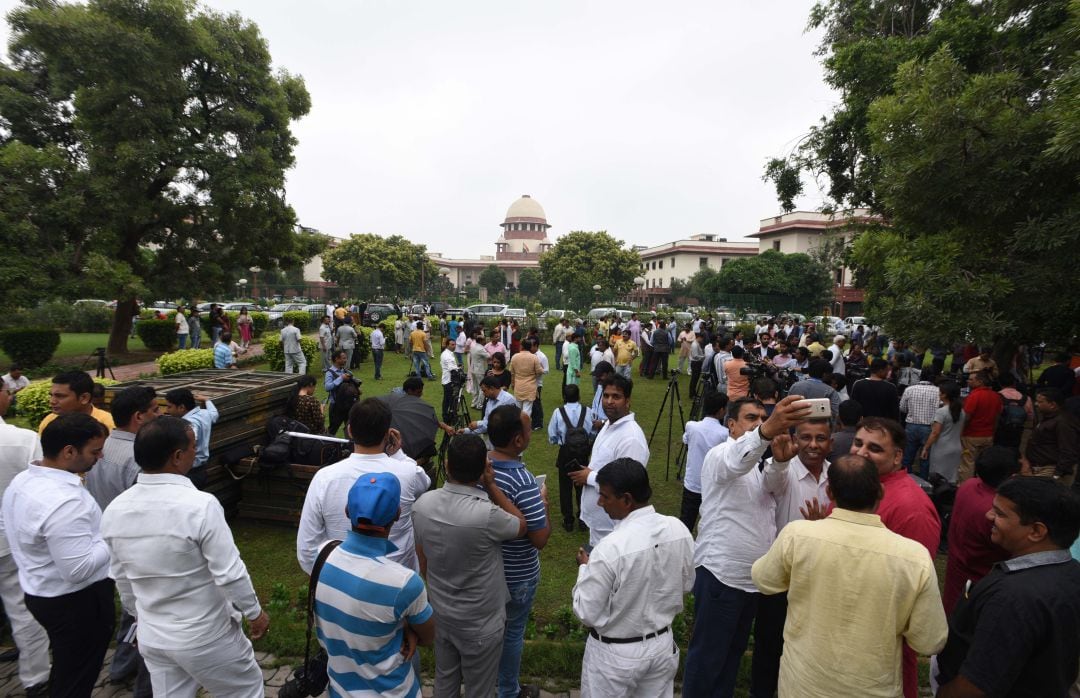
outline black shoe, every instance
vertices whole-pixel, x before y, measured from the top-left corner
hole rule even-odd
[[[585,532],[589,531],[589,527],[582,521],[578,521],[578,530],[584,532]]]
[[[49,694],[49,686],[47,681],[27,688],[25,690],[27,698],[46,698]]]
[[[17,647],[5,651],[0,654],[0,662],[13,662],[17,660],[19,656],[19,651]]]
[[[568,521],[563,523],[563,527],[565,531],[570,532],[574,531],[574,524],[572,521]]]

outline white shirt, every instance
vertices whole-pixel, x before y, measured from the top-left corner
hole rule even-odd
[[[561,323],[557,323],[553,329],[552,334],[552,338],[554,343],[560,342],[565,340],[566,333],[569,331],[570,327],[564,327]]]
[[[0,499],[15,476],[26,470],[30,462],[34,460],[40,460],[42,456],[40,442],[37,434],[31,430],[8,425],[0,417]],[[11,552],[5,535],[0,534],[0,557],[9,556]]]
[[[450,383],[452,371],[460,370],[454,352],[447,347],[440,355],[441,385],[446,385]]]
[[[134,457],[134,442],[136,434],[120,429],[114,429],[106,440],[103,449],[101,458],[91,471],[85,475],[84,484],[103,512],[117,496],[134,485],[141,471]]]
[[[683,436],[683,443],[688,445],[683,487],[693,493],[701,494],[701,472],[706,454],[714,447],[727,441],[729,434],[728,430],[716,417],[706,417],[699,421],[687,422]]]
[[[542,368],[542,374],[537,377],[537,383],[538,387],[543,387],[543,376],[549,372],[549,361],[543,351],[538,348],[535,354],[539,360]]]
[[[381,454],[353,454],[343,461],[321,468],[310,481],[302,512],[297,537],[297,558],[303,570],[309,575],[321,544],[329,540],[344,540],[351,527],[345,512],[349,490],[361,474],[389,471],[398,478],[401,489],[400,516],[391,529],[389,539],[397,548],[388,558],[410,569],[418,570],[411,515],[413,503],[430,486],[430,477],[411,459],[400,459]]]
[[[174,319],[176,334],[189,334],[189,326],[187,318],[181,313],[177,312]]]
[[[580,505],[581,519],[590,529],[590,543],[595,545],[613,530],[614,523],[598,503],[599,490],[596,480],[598,472],[607,464],[619,458],[631,458],[641,463],[647,468],[650,454],[646,438],[640,426],[636,423],[634,413],[630,413],[613,423],[609,421],[603,426],[595,439],[589,465],[591,471],[582,492]]]
[[[332,347],[333,341],[333,331],[330,325],[326,323],[321,323],[318,331],[320,350],[327,351]]]
[[[487,430],[487,422],[488,418],[493,411],[500,406],[509,405],[518,406],[512,394],[501,388],[495,399],[485,399],[484,413],[482,419],[478,420],[476,429],[465,428],[464,433],[471,434],[485,434]]]
[[[385,340],[384,335],[380,329],[377,328],[373,330],[370,336],[371,350],[385,350]]]
[[[34,460],[25,471],[16,475],[5,491],[0,517],[14,561],[18,567],[20,585],[26,594],[45,597],[55,597],[81,590],[108,577],[109,552],[100,532],[101,510],[76,474],[45,466]]]
[[[751,578],[751,565],[767,552],[776,535],[775,504],[773,497],[787,487],[786,464],[768,461],[763,472],[756,467],[769,442],[760,438],[757,428],[736,440],[731,438],[709,451],[703,464],[701,517],[695,554],[695,565],[704,567],[719,581],[729,587],[752,593],[758,591]]]
[[[844,375],[846,374],[846,364],[843,355],[843,349],[835,344],[828,347],[832,354],[832,357],[830,361],[832,372],[837,374]]]
[[[605,361],[614,366],[615,364],[614,354],[610,348],[600,351],[595,344],[593,345],[590,351],[590,364],[593,370],[597,367],[599,363]]]
[[[300,342],[301,338],[301,333],[299,329],[293,325],[287,325],[280,330],[280,335],[282,346],[282,351],[287,354],[292,353],[299,353],[302,351]]]
[[[591,409],[582,406],[580,402],[566,403],[554,410],[549,421],[548,431],[549,443],[560,446],[564,444],[567,432],[572,427],[576,427],[581,414],[581,410],[585,409],[585,418],[581,428],[588,434],[592,433],[593,414]],[[565,411],[569,424],[565,423],[562,417],[562,411]]]
[[[138,619],[137,636],[140,645],[170,650],[187,649],[207,644],[223,636],[240,614],[252,621],[260,615],[261,607],[218,500],[211,494],[198,491],[188,478],[183,475],[139,473],[136,484],[116,497],[102,516],[102,534],[112,555],[111,576],[115,578],[124,608]]]
[[[776,526],[777,534],[790,522],[804,519],[799,509],[805,502],[815,498],[825,508],[830,501],[826,493],[828,481],[827,475],[830,464],[827,459],[823,465],[820,481],[815,478],[796,455],[790,462],[786,472],[788,484],[785,490],[775,496],[776,504]]]
[[[639,637],[668,627],[675,616],[683,610],[684,595],[690,592],[694,584],[693,540],[686,528],[677,518],[661,515],[650,505],[633,511],[618,523],[613,532],[598,543],[590,554],[588,564],[579,566],[577,580],[572,592],[573,611],[585,626],[595,629],[599,635],[617,638]]]
[[[458,334],[455,340],[455,354],[462,354],[466,353],[467,339],[465,332],[463,330],[458,332]]]
[[[30,381],[24,374],[17,379],[13,378],[9,373],[2,375],[3,384],[6,389],[10,391],[15,391],[20,390],[28,386]]]

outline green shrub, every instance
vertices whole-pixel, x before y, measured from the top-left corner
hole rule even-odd
[[[51,412],[49,393],[52,381],[48,379],[34,382],[18,393],[18,416],[25,418],[31,427],[36,430],[42,419]],[[119,382],[115,380],[94,378],[95,382],[104,385],[111,385]]]
[[[109,332],[115,312],[112,308],[95,304],[81,304],[76,307],[69,322],[64,326],[66,331],[78,333],[96,333]]]
[[[161,375],[168,375],[193,370],[213,368],[213,349],[195,349],[190,350],[181,350],[161,355],[156,360]]]
[[[375,328],[356,327],[357,333],[357,338],[355,344],[355,349],[359,354],[359,362],[365,362],[371,353],[371,345],[370,336]]]
[[[52,357],[60,343],[60,333],[54,329],[37,327],[39,328],[14,328],[0,332],[0,347],[14,363],[18,364],[24,368],[35,368],[45,365]]]
[[[731,332],[733,336],[735,332],[742,331],[745,340],[750,340],[755,337],[755,332],[756,326],[752,323],[742,323],[737,325]]]
[[[155,319],[141,319],[136,326],[136,333],[148,349],[156,351],[170,351],[175,343],[175,325],[172,319],[159,320]]]
[[[156,316],[156,310],[149,308],[141,308],[139,311],[139,315],[140,321],[148,319],[154,319]]]
[[[288,311],[283,314],[282,319],[283,321],[291,319],[296,327],[303,333],[308,332],[310,328],[312,317],[310,313],[306,311]]]
[[[42,304],[33,312],[35,316],[35,325],[45,326],[53,329],[62,330],[71,324],[76,308],[71,303],[62,301],[52,301]],[[81,307],[85,307],[89,304],[81,304]]]
[[[269,371],[283,371],[285,363],[281,345],[280,337],[270,336],[263,340],[263,355],[269,364]],[[309,369],[315,366],[315,359],[319,356],[317,340],[304,336],[300,342],[302,351],[305,356]]]
[[[253,335],[253,340],[262,337],[269,324],[269,317],[267,313],[255,311],[256,312],[248,311],[253,321],[252,327]]]

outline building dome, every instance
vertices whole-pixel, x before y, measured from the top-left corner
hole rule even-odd
[[[528,195],[523,195],[510,206],[506,215],[506,220],[509,221],[513,219],[532,219],[546,222],[546,215],[542,206]]]

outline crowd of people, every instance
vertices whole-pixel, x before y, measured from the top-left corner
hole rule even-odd
[[[732,696],[752,634],[750,689],[754,696],[917,696],[917,655],[931,655],[930,685],[937,696],[1067,695],[1080,670],[1080,501],[1074,485],[1078,433],[1074,373],[1065,354],[1030,388],[979,351],[951,375],[895,340],[885,345],[873,333],[831,339],[766,322],[751,341],[698,320],[679,331],[664,322],[603,320],[591,329],[563,320],[554,333],[554,368],[563,404],[545,421],[540,397],[551,367],[536,332],[449,319],[438,363],[443,392],[441,413],[422,399],[432,356],[431,336],[421,320],[403,321],[400,338],[378,337],[379,351],[404,343],[415,372],[388,395],[364,398],[349,368],[349,320],[328,315],[319,331],[332,434],[344,424],[353,452],[316,472],[306,493],[296,540],[297,563],[313,579],[315,628],[332,695],[419,695],[419,645],[434,648],[436,696],[539,695],[520,678],[525,632],[541,577],[540,554],[552,536],[552,494],[525,462],[536,431],[557,447],[558,510],[563,529],[589,532],[568,601],[587,632],[580,682],[582,696],[672,696],[681,656],[671,625],[691,593],[693,620],[681,687],[684,696]],[[29,695],[89,695],[114,636],[113,676],[134,675],[137,695],[193,695],[199,685],[220,696],[263,695],[262,675],[239,619],[247,618],[252,640],[270,628],[216,498],[201,491],[216,408],[187,389],[128,388],[112,396],[109,412],[94,406],[93,383],[83,372],[55,376],[49,414],[37,432],[0,425],[0,591],[19,651],[20,679]],[[701,409],[685,427],[686,462],[679,516],[664,516],[651,505],[650,446],[632,408],[635,378],[666,377],[673,352],[690,368],[690,399]],[[288,411],[317,434],[326,431],[313,377],[302,374]],[[472,423],[454,423],[455,399],[464,384],[481,412]],[[433,488],[435,437],[441,429],[449,438],[444,485]],[[933,561],[942,548],[948,555],[942,595]],[[827,415],[814,416],[808,399],[826,400]],[[124,609],[116,628],[114,595]],[[13,396],[2,390],[0,415]]]

